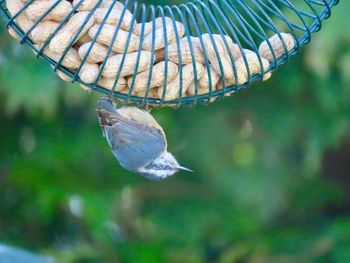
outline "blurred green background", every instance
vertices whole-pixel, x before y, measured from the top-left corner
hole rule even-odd
[[[36,59],[27,47],[18,45],[10,38],[2,25],[0,37],[0,242],[24,248],[40,254],[53,256],[59,262],[237,262],[263,263],[268,262],[350,262],[350,41],[348,13],[350,2],[342,1],[322,29],[305,48],[286,65],[279,69],[268,82],[258,84],[233,96],[207,106],[200,105],[190,108],[153,110],[154,115],[167,133],[170,149],[183,165],[195,170],[194,174],[180,174],[161,182],[151,182],[121,169],[111,153],[98,125],[95,112],[98,94],[90,95],[82,91],[78,85],[66,84],[55,76],[46,62]]]

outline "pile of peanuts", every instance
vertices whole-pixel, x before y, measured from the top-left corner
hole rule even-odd
[[[97,85],[111,90],[115,84],[115,91],[128,95],[130,86],[134,85],[132,95],[144,97],[149,85],[148,98],[159,98],[168,101],[181,97],[205,94],[211,91],[222,89],[224,81],[226,87],[233,85],[239,85],[248,82],[250,76],[264,72],[262,79],[267,80],[272,75],[269,70],[270,63],[295,47],[295,39],[290,33],[284,33],[276,34],[269,39],[270,46],[266,40],[260,44],[259,54],[247,49],[240,49],[229,36],[224,35],[228,49],[222,36],[217,34],[202,34],[202,42],[198,36],[189,38],[185,36],[185,28],[183,24],[168,17],[158,18],[154,21],[155,29],[153,29],[153,22],[141,23],[132,25],[133,15],[126,9],[120,23],[124,7],[122,3],[109,0],[61,0],[38,24],[28,35],[38,49],[56,30],[70,12],[77,7],[76,11],[66,22],[52,38],[47,46],[43,49],[43,53],[55,61],[62,60],[61,65],[74,74],[84,60],[86,60],[78,75],[82,82],[88,84],[95,83],[101,70],[102,72]],[[26,33],[58,0],[33,0],[19,16],[13,21]],[[30,0],[6,0],[7,8],[12,16],[16,15]],[[71,81],[70,77],[58,70],[58,75],[66,81]],[[74,38],[74,44],[62,59],[64,53]],[[15,32],[9,27],[9,32],[13,37],[18,38]],[[115,38],[113,39],[119,21],[121,26]],[[206,68],[206,61],[209,61],[210,68]],[[120,70],[120,77],[116,83],[116,78]],[[179,45],[175,39],[180,36]],[[150,74],[152,60],[154,65]],[[127,53],[123,62],[125,49]],[[152,59],[152,49],[155,55]],[[138,52],[141,44],[142,51]],[[96,43],[92,42],[96,36]],[[110,55],[107,51],[111,47]],[[182,74],[178,71],[182,67]],[[83,89],[90,89],[83,85]],[[166,31],[163,25],[165,20]],[[168,40],[165,48],[165,39]],[[101,67],[104,61],[106,66]],[[138,66],[136,63],[139,56]]]

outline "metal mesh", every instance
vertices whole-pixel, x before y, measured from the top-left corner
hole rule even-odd
[[[233,93],[242,88],[246,88],[258,80],[262,80],[265,75],[275,70],[278,66],[287,62],[291,56],[297,53],[301,47],[310,41],[312,33],[320,30],[323,21],[331,15],[331,7],[337,4],[339,0],[301,0],[297,1],[285,0],[207,0],[203,1],[195,0],[186,4],[157,6],[147,5],[131,0],[121,1],[124,5],[119,22],[115,26],[115,30],[112,37],[112,44],[116,40],[122,25],[123,19],[128,10],[133,14],[130,28],[127,35],[125,49],[120,54],[121,61],[112,87],[108,89],[99,84],[109,57],[113,54],[112,45],[108,46],[108,51],[100,66],[97,79],[92,83],[86,83],[81,80],[79,75],[109,16],[115,4],[120,1],[113,0],[95,35],[91,41],[92,42],[78,68],[74,71],[62,65],[63,60],[78,38],[84,27],[100,6],[103,0],[99,0],[66,48],[60,58],[56,61],[44,54],[44,50],[49,46],[51,40],[83,3],[82,0],[68,13],[54,32],[39,47],[30,39],[29,35],[62,0],[53,1],[52,6],[31,26],[27,32],[23,32],[19,25],[15,22],[17,17],[22,13],[32,4],[34,0],[29,0],[16,15],[11,16],[6,7],[5,0],[0,0],[0,13],[7,24],[20,38],[20,42],[28,44],[35,52],[38,57],[42,57],[50,63],[54,69],[64,73],[74,82],[76,81],[94,90],[110,95],[127,102],[135,102],[141,104],[165,105],[178,106],[182,104],[188,104],[192,105],[198,102],[207,103]],[[261,72],[257,74],[251,74],[247,66],[248,77],[246,83],[227,85],[225,78],[225,66],[222,62],[219,51],[214,38],[214,34],[221,36],[228,52],[230,64],[236,78],[238,73],[234,57],[225,36],[229,36],[238,46],[242,53],[244,64],[248,64],[244,49],[249,49],[258,55],[259,64],[263,65],[262,58],[259,54],[259,45],[265,40],[271,50],[273,58],[267,70],[261,65]],[[195,48],[192,43],[191,37],[198,37],[204,57],[203,65],[209,70],[208,76],[209,86],[208,92],[200,94],[196,63],[193,63],[194,87],[194,93],[190,96],[183,93],[183,69],[186,65],[182,63],[181,37],[176,26],[176,22],[181,22],[185,28],[183,38],[188,39],[192,61],[195,61]],[[167,80],[169,56],[168,51],[170,41],[166,35],[168,25],[174,28],[175,38],[172,42],[177,45],[179,91],[176,99],[166,100],[165,95],[169,84]],[[164,80],[160,88],[162,96],[158,98],[150,97],[152,76],[157,56],[157,51],[155,45],[157,19],[161,19],[164,36],[164,47],[162,51],[164,64]],[[143,96],[134,95],[135,84],[144,43],[147,22],[151,22],[152,28],[151,35],[151,58],[149,62],[147,86]],[[127,94],[115,90],[128,57],[128,49],[137,23],[140,30],[138,48],[136,52],[134,74],[129,79],[130,86]],[[203,34],[209,34],[209,39],[212,43],[217,57],[221,88],[217,90],[212,88],[211,63],[205,45],[207,40],[203,39]],[[272,45],[268,39],[276,33],[283,45],[285,52],[280,56],[274,53]],[[288,50],[280,32],[287,32],[293,35],[295,42],[293,49]]]

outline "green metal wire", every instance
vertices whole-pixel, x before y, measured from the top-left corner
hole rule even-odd
[[[340,0],[301,0],[297,1],[283,0],[195,0],[185,4],[157,6],[141,4],[136,0],[113,1],[92,42],[78,69],[74,73],[62,66],[62,62],[83,29],[103,1],[99,0],[66,48],[59,61],[54,61],[42,52],[56,34],[76,11],[83,2],[82,0],[68,14],[51,36],[37,49],[29,37],[30,33],[62,0],[57,0],[27,32],[23,32],[14,20],[34,1],[30,0],[14,17],[10,15],[5,4],[5,0],[0,0],[0,14],[8,27],[12,28],[20,37],[20,43],[29,45],[36,52],[37,56],[45,59],[53,66],[54,70],[58,70],[72,78],[72,82],[78,82],[92,89],[114,97],[123,101],[141,104],[166,105],[179,106],[183,104],[193,105],[198,102],[208,103],[214,98],[221,98],[242,88],[247,88],[254,82],[263,78],[264,74],[275,70],[279,66],[285,63],[305,45],[310,42],[312,34],[320,30],[323,21],[331,15],[331,8],[337,4]],[[285,49],[285,54],[279,58],[272,52],[273,60],[268,70],[264,71],[261,57],[258,56],[261,70],[260,74],[251,75],[247,66],[248,82],[240,85],[225,86],[225,80],[224,66],[219,58],[218,60],[222,78],[222,89],[213,91],[208,55],[202,35],[208,33],[212,42],[216,55],[221,58],[212,34],[220,34],[228,51],[234,74],[237,79],[237,71],[229,45],[224,36],[229,35],[239,47],[242,53],[244,48],[249,48],[257,54],[259,43],[266,40],[269,47],[272,51],[272,46],[268,39],[273,33],[278,35]],[[91,84],[85,83],[79,78],[79,74],[99,36],[103,27],[117,2],[121,2],[125,5],[121,13],[121,18],[116,26],[111,43],[115,41],[127,10],[131,11],[133,15],[126,45],[123,53],[120,67],[111,90],[98,85],[108,58],[112,51],[112,45],[108,46],[108,51],[101,65],[98,77],[95,82]],[[165,17],[170,17],[175,30],[179,61],[179,85],[180,95],[178,99],[168,101],[164,99],[167,88],[168,60],[168,40],[165,33],[164,45],[165,77],[162,98],[148,98],[154,64],[155,44],[155,20],[160,17],[163,21],[163,29],[166,33]],[[197,70],[194,63],[195,91],[195,96],[184,97],[182,79],[182,60],[180,40],[175,21],[181,22],[185,28],[185,36],[188,40],[191,53],[192,61],[195,61],[194,50],[190,37],[197,36],[201,44],[205,60],[205,65],[208,70],[209,90],[207,94],[198,95],[198,88]],[[153,22],[150,69],[145,96],[141,97],[133,96],[133,92],[142,49],[142,45],[145,34],[145,24],[148,20]],[[138,53],[134,75],[129,88],[129,93],[125,94],[115,91],[125,62],[129,43],[132,35],[133,27],[137,22],[142,24]],[[281,34],[283,30],[289,32],[294,36],[296,43],[295,47],[289,52]],[[245,55],[243,55],[244,64],[248,65]]]

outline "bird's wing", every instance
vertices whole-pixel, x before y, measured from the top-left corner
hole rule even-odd
[[[112,113],[103,109],[98,109],[97,112],[99,120],[100,125],[103,126],[112,126],[116,123],[122,118],[123,118],[120,114],[116,113]]]
[[[165,134],[162,128],[154,118],[148,111],[142,110],[136,107],[132,106],[127,106],[117,109],[117,112],[126,118],[148,126],[151,126],[158,129],[163,135],[165,138]]]
[[[162,128],[150,113],[133,106],[126,106],[115,110],[124,117],[128,119],[133,120],[141,124],[144,124],[151,127],[155,128],[161,133],[165,140],[165,148],[167,148],[167,142],[165,133]]]
[[[134,172],[138,168],[148,164],[158,157],[165,149],[165,139],[159,131],[155,128],[140,124],[132,120],[126,119],[118,115],[112,116],[116,122],[111,126],[102,126],[108,142],[112,149],[113,153],[123,167]]]

